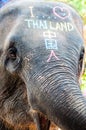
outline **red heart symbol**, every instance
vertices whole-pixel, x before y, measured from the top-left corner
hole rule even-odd
[[[58,17],[62,19],[65,19],[70,16],[70,13],[68,9],[64,7],[61,7],[57,6],[53,8],[53,13]]]

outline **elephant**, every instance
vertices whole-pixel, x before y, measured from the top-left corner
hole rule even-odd
[[[85,51],[83,37],[83,23],[81,18],[75,9],[65,3],[59,2],[31,1],[25,0],[16,1],[18,0],[14,0],[10,2],[0,10],[0,75],[1,75],[0,79],[1,83],[0,90],[0,114],[1,112],[0,118],[6,121],[10,124],[23,124],[33,120],[31,113],[34,114],[34,113],[41,114],[49,120],[57,125],[63,130],[86,130],[86,99],[84,98],[80,89],[80,85],[79,80],[81,76],[83,70],[84,62],[84,57]],[[23,91],[24,88],[27,96],[27,100],[22,99],[20,103],[18,101],[16,108],[12,110],[12,102],[17,103],[13,100],[18,97],[17,93]],[[15,91],[18,83],[18,80],[21,80],[25,87],[21,90]],[[21,121],[17,116],[16,111],[18,108],[27,112],[22,114],[19,110],[18,115],[23,117]],[[13,98],[13,92],[17,95]],[[22,89],[21,88],[20,84],[18,88],[18,89]],[[8,82],[4,82],[5,78]],[[11,111],[13,112],[13,116],[11,115]],[[9,92],[5,90],[8,88]],[[8,87],[10,82],[10,88]],[[24,102],[27,105],[23,105]],[[25,106],[28,107],[26,110]]]

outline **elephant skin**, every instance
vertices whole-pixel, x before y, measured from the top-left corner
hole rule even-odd
[[[1,83],[0,92],[0,108],[1,118],[13,126],[17,125],[26,124],[34,119],[31,115],[35,113],[42,113],[46,117],[57,125],[64,130],[86,130],[86,101],[81,92],[79,82],[79,78],[81,74],[83,69],[84,59],[84,52],[83,37],[82,32],[83,24],[81,18],[77,12],[71,7],[64,3],[58,2],[37,2],[25,0],[21,0],[19,1],[15,0],[10,2],[0,10],[0,75],[1,73],[0,79]],[[22,92],[24,95],[24,90],[26,94],[23,99],[20,97]],[[24,89],[22,85],[18,85],[20,79],[24,85]],[[26,100],[26,95],[28,100]]]
[[[29,129],[33,123],[34,129],[39,128],[36,130],[45,130],[43,129],[48,130],[50,125],[48,124],[50,124],[47,118],[46,118],[41,114],[38,115],[36,114],[33,115],[31,111],[30,110],[30,104],[28,103],[27,96],[26,87],[24,83],[21,78],[16,75],[10,75],[10,73],[6,72],[4,76],[3,72],[6,70],[1,70],[0,73],[0,91],[1,89],[0,94],[0,110],[1,112],[0,117],[2,120],[0,123],[0,130],[29,130]],[[40,126],[34,126],[34,122],[33,117],[36,118],[36,116],[38,116],[38,120],[37,120],[39,124],[35,124],[38,125]],[[44,124],[42,122],[43,120]]]

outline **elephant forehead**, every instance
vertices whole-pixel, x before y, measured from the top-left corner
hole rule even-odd
[[[72,38],[71,40],[75,40],[76,39],[75,34],[76,34],[78,40],[82,43],[82,39],[80,35],[79,36],[79,31],[76,24],[75,25],[74,20],[72,17],[72,9],[68,6],[65,4],[57,2],[58,3],[54,3],[48,2],[50,3],[42,2],[31,2],[26,0],[25,4],[22,0],[20,1],[22,2],[16,2],[16,1],[12,4],[9,3],[1,12],[2,12],[1,18],[6,20],[1,20],[5,22],[2,25],[6,24],[8,31],[10,26],[10,31],[5,35],[6,37],[4,46],[5,46],[6,49],[8,45],[10,40],[16,40],[17,42],[21,39],[23,41],[30,44],[29,45],[29,46],[34,47],[39,46],[39,44],[46,47],[46,49],[58,49],[59,44],[63,43],[61,44],[67,43],[67,38],[73,37]],[[12,16],[12,18],[14,17],[16,19],[12,19],[13,24],[8,27],[9,19],[11,19]],[[3,25],[1,32],[5,33],[4,27]],[[0,35],[2,35],[1,37],[4,35],[2,34]]]

